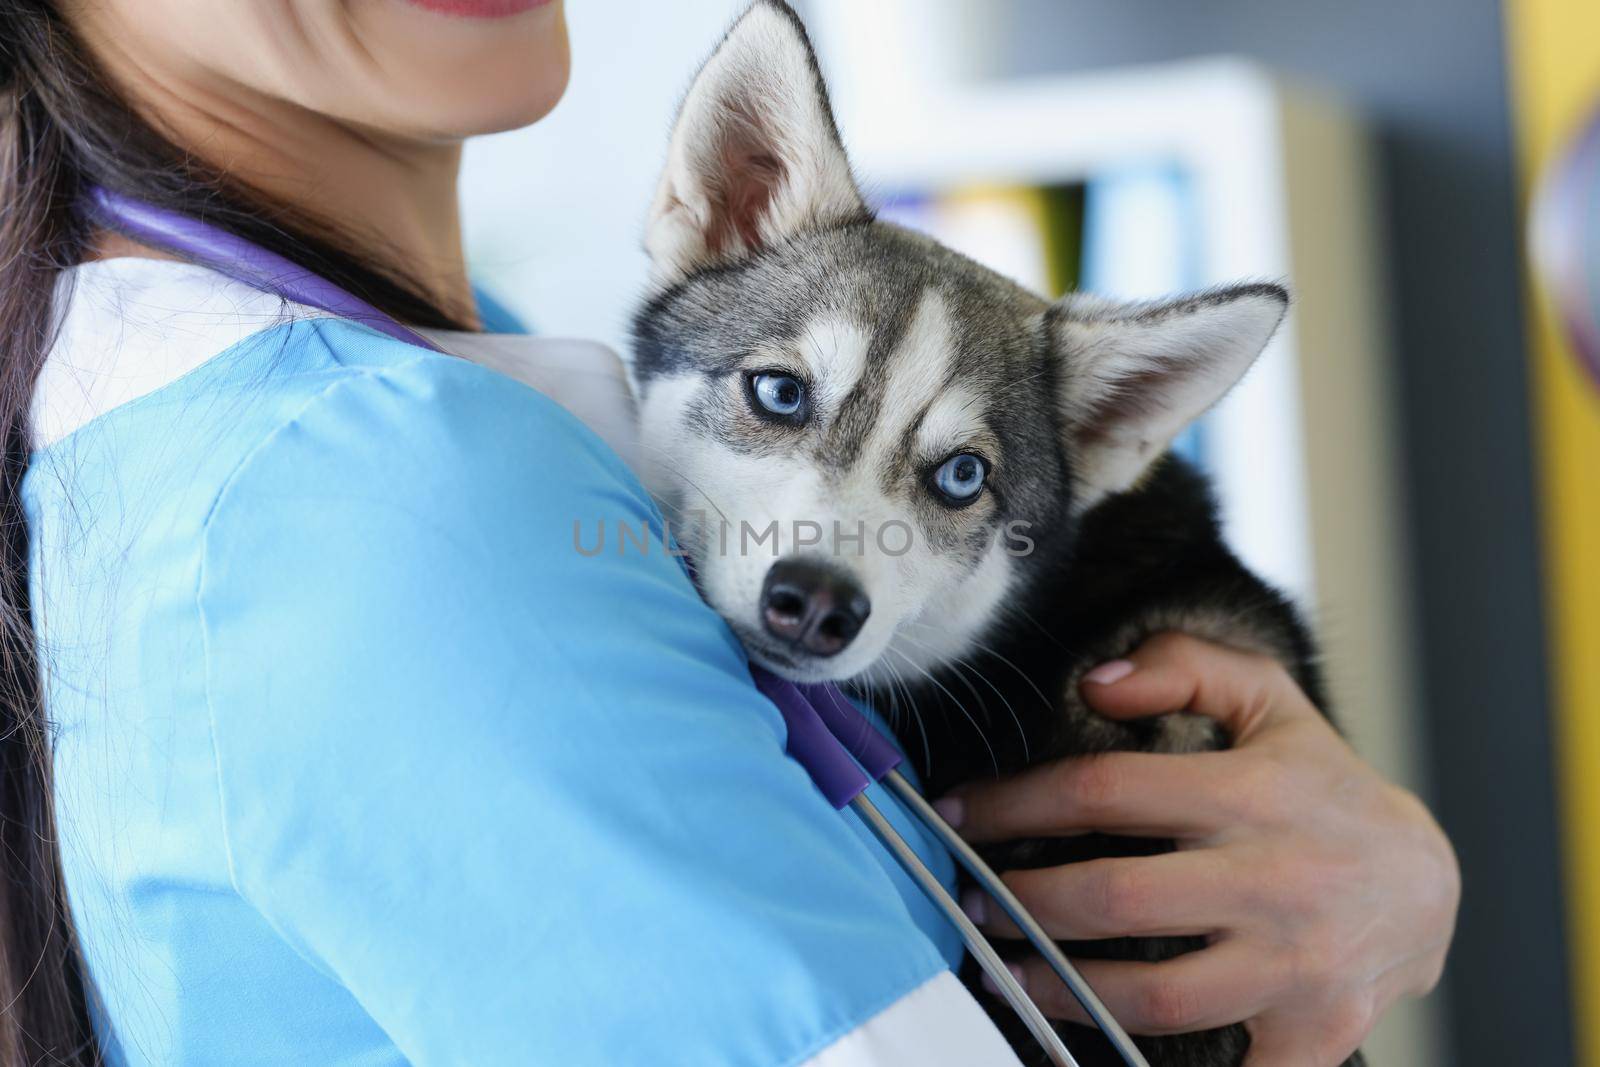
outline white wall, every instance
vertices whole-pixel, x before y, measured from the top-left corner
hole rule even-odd
[[[532,127],[475,141],[468,148],[462,183],[467,245],[477,280],[543,335],[592,337],[625,352],[627,322],[644,286],[645,260],[640,248],[641,227],[676,106],[691,76],[747,0],[575,0],[567,5],[573,48],[573,74],[566,98],[548,118]]]

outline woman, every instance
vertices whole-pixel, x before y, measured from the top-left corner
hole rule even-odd
[[[100,225],[82,207],[95,185],[196,216],[285,255],[415,327],[508,329],[474,299],[461,251],[454,185],[464,137],[537,121],[564,91],[568,51],[559,0],[202,3],[198,0],[0,0],[0,338],[4,338],[4,813],[5,881],[0,1061],[7,1063],[770,1063],[1005,1062],[993,1030],[950,975],[953,939],[860,828],[829,809],[783,752],[778,716],[751,688],[738,646],[661,553],[578,560],[569,541],[573,515],[660,521],[618,458],[558,406],[511,379],[270,297]],[[1253,1063],[1338,1063],[1388,1004],[1436,983],[1453,921],[1458,879],[1447,842],[1422,807],[1357,761],[1274,664],[1170,636],[1096,672],[1085,696],[1106,715],[1139,716],[1187,707],[1228,724],[1250,773],[1218,782],[1182,757],[1161,767],[1113,756],[959,790],[943,807],[976,840],[1109,828],[1184,836],[1206,877],[1175,877],[1158,857],[1026,873],[1014,885],[1060,938],[1207,931],[1213,947],[1165,965],[1102,964],[1090,977],[1132,1030],[1156,1033],[1249,1021]],[[1023,973],[1049,1011],[1075,1014],[1037,970]]]

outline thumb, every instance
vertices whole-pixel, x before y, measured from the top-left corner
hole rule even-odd
[[[1079,691],[1093,710],[1109,718],[1128,719],[1178,712],[1200,714],[1218,721],[1237,744],[1275,722],[1316,712],[1282,665],[1267,656],[1243,652],[1178,633],[1163,633],[1150,638],[1126,659],[1101,665],[1085,675]]]

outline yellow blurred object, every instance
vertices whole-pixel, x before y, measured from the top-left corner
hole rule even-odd
[[[1576,1043],[1580,1063],[1600,1066],[1600,906],[1600,395],[1585,378],[1545,294],[1536,291],[1530,305],[1533,414],[1541,489],[1546,597],[1556,712],[1557,761],[1560,769]],[[1535,185],[1600,106],[1600,5],[1591,0],[1508,0],[1505,8],[1523,216]]]

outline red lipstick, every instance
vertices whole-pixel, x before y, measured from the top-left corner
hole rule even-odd
[[[523,13],[548,4],[552,0],[407,0],[414,6],[436,13],[453,17],[487,19],[503,18]]]

